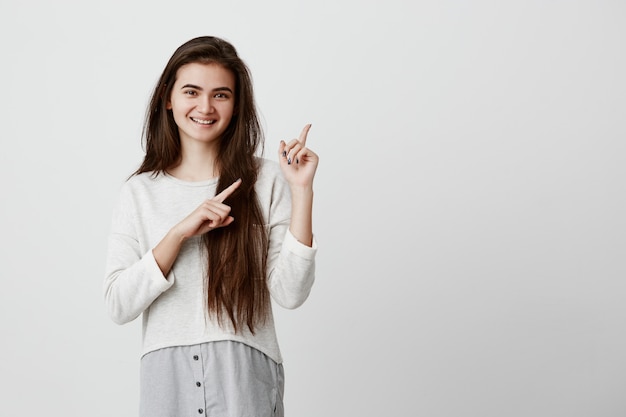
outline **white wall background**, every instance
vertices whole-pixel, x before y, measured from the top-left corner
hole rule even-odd
[[[319,245],[317,282],[308,303],[296,311],[276,311],[287,376],[286,407],[289,417],[349,416],[508,417],[622,417],[626,415],[626,121],[626,3],[615,0],[535,1],[353,1],[119,1],[93,2],[1,0],[0,7],[1,100],[0,203],[0,416],[136,416],[140,343],[139,321],[119,327],[105,316],[101,288],[110,214],[120,185],[141,160],[140,130],[151,88],[174,49],[189,38],[210,33],[232,41],[251,68],[267,135],[266,156],[273,158],[279,139],[296,137],[304,123],[313,122],[308,144],[322,156],[316,181],[315,227]]]

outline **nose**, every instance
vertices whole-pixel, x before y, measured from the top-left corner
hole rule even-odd
[[[206,97],[201,99],[201,100],[197,107],[199,112],[206,114],[212,113],[214,109],[213,102],[212,98],[209,96]]]

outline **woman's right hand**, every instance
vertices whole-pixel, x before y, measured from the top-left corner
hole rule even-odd
[[[191,213],[174,227],[172,231],[183,240],[187,239],[194,236],[203,234],[217,228],[228,226],[234,221],[233,217],[229,215],[231,208],[222,202],[228,197],[241,185],[241,178],[214,197],[205,201]]]

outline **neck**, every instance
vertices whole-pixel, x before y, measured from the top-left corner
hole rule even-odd
[[[178,163],[168,170],[169,174],[177,178],[188,181],[201,181],[217,177],[219,173],[216,163],[217,150],[216,146],[188,146],[182,146],[181,153],[181,157]]]

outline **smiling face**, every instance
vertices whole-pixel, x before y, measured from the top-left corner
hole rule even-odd
[[[176,75],[176,79],[166,108],[171,110],[180,135],[181,147],[195,143],[217,146],[222,135],[229,125],[233,116],[235,105],[235,77],[230,71],[217,64],[190,63],[179,68]]]

